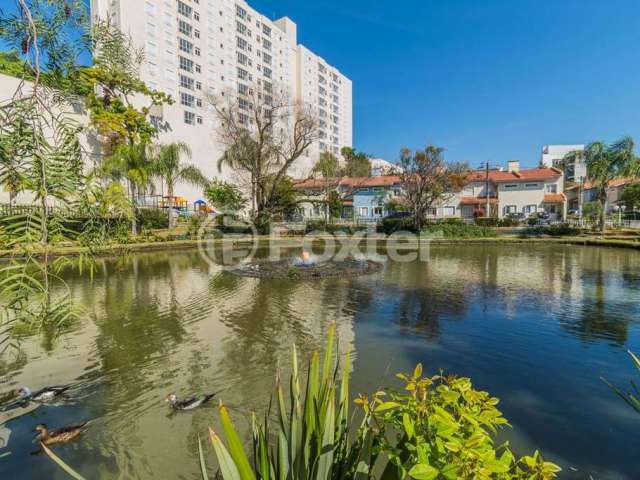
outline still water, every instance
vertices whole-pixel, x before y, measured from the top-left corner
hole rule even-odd
[[[562,479],[640,479],[640,417],[616,397],[599,377],[624,385],[634,374],[626,350],[640,351],[640,253],[632,251],[556,245],[552,246],[439,246],[431,248],[429,262],[387,263],[382,271],[365,277],[299,281],[241,278],[203,260],[196,251],[142,254],[125,260],[106,260],[93,279],[69,271],[66,279],[83,310],[82,319],[55,341],[41,336],[26,339],[19,354],[0,364],[0,395],[26,384],[33,389],[52,384],[74,384],[68,398],[56,405],[45,405],[14,418],[0,413],[0,478],[40,479],[66,478],[59,468],[36,450],[33,429],[40,422],[55,428],[92,419],[87,433],[74,443],[56,447],[56,452],[87,478],[198,479],[197,436],[205,438],[208,425],[217,425],[214,405],[189,413],[171,415],[163,397],[172,392],[179,394],[218,392],[239,425],[246,429],[248,412],[266,408],[278,365],[286,373],[293,342],[303,357],[322,346],[328,326],[337,321],[341,352],[353,352],[353,392],[367,392],[382,386],[395,386],[394,374],[422,362],[429,373],[440,369],[471,377],[476,385],[501,398],[501,408],[514,427],[505,435],[520,454],[538,449],[563,467]]]

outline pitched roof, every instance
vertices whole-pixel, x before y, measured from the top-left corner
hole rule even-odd
[[[540,181],[556,179],[562,176],[562,171],[555,168],[536,168],[532,169],[523,169],[518,172],[513,172],[494,170],[489,170],[489,180],[495,183],[510,182],[517,183],[517,182]],[[486,181],[486,171],[472,171],[467,178],[468,182]]]
[[[627,177],[622,177],[611,180],[608,185],[608,188],[615,188],[627,185],[629,184],[640,183],[640,179],[636,179]],[[579,183],[566,188],[566,190],[574,190],[580,188],[587,190],[597,187],[599,183],[595,182],[585,181],[581,186]]]
[[[460,203],[463,205],[486,205],[487,199],[488,198],[484,197],[462,196]],[[497,198],[493,197],[489,197],[489,204],[497,204]]]
[[[382,175],[384,176],[360,177],[343,177],[340,182],[340,186],[355,187],[380,187],[396,185],[401,183],[401,178],[397,175]]]
[[[385,175],[384,176],[362,177],[351,177],[331,178],[327,180],[330,187],[334,187],[338,185],[351,188],[384,187],[402,183],[399,175]],[[293,184],[294,188],[303,190],[308,189],[323,189],[327,187],[327,181],[321,178],[319,179],[308,178],[310,179],[294,180]]]
[[[558,193],[560,194],[545,194],[544,197],[543,202],[550,203],[562,203],[566,201],[566,196],[562,193]]]
[[[300,189],[304,190],[309,189],[324,189],[328,186],[333,187],[337,186],[340,181],[339,176],[334,178],[330,178],[326,180],[323,178],[318,179],[312,178],[297,180],[293,180],[293,187],[296,189]]]

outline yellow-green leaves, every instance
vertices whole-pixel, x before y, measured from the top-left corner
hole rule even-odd
[[[436,479],[439,473],[438,469],[426,464],[418,464],[413,466],[409,472],[409,475],[413,478],[417,480],[431,480]]]

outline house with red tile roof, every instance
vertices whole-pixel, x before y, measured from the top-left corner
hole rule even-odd
[[[568,210],[573,211],[581,211],[583,205],[590,202],[597,201],[598,189],[598,185],[589,181],[584,182],[572,185],[565,190],[567,200]],[[621,204],[621,198],[624,191],[629,185],[640,183],[640,179],[634,178],[620,177],[610,181],[607,187],[607,196],[606,209],[608,212],[614,210],[615,207]]]
[[[543,168],[521,169],[518,161],[508,163],[508,168],[504,170],[474,171],[469,173],[464,187],[459,191],[446,194],[438,205],[432,208],[428,216],[434,219],[453,218],[472,219],[480,212],[501,218],[514,214],[522,214],[528,216],[540,212],[546,212],[557,218],[563,218],[566,211],[566,198],[564,194],[563,172],[555,168]],[[402,181],[399,175],[387,175],[370,177],[348,177],[324,179],[310,179],[294,181],[294,188],[309,198],[309,202],[302,205],[304,218],[324,218],[324,206],[319,200],[324,199],[326,192],[332,190],[338,191],[343,199],[344,217],[367,221],[381,218],[388,215],[387,206],[389,202],[402,200]]]

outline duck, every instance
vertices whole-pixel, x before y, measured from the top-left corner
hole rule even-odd
[[[213,393],[211,394],[206,394],[197,396],[193,396],[183,400],[181,400],[174,394],[170,394],[165,397],[165,401],[170,403],[170,406],[175,410],[191,410],[197,408],[201,406],[213,398],[217,393]]]
[[[20,400],[24,401],[28,400],[45,403],[50,401],[61,395],[71,388],[68,386],[51,386],[45,387],[33,393],[30,388],[24,386],[17,390]]]
[[[38,432],[37,440],[38,440],[46,446],[59,443],[67,443],[73,440],[81,434],[88,422],[83,423],[78,425],[70,426],[51,431],[46,424],[40,424],[35,427],[35,431]]]

